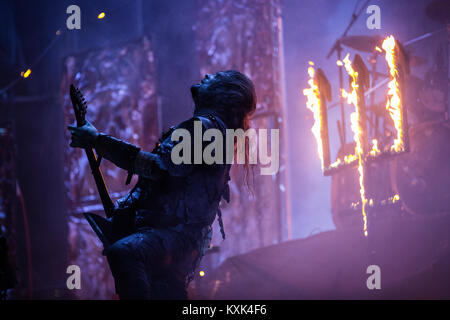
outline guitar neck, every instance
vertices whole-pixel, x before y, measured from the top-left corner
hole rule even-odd
[[[114,209],[114,205],[111,199],[108,191],[96,156],[92,148],[87,148],[85,150],[89,163],[99,194],[102,204],[104,208],[105,214],[108,218],[112,216]],[[76,120],[77,126],[80,127],[86,124],[85,114],[86,116],[87,105],[85,99],[80,90],[72,84],[70,86],[70,96],[72,103]]]
[[[105,214],[107,218],[111,217],[113,215],[114,205],[111,199],[107,188],[100,168],[97,162],[97,158],[93,150],[94,149],[85,149],[85,150],[89,163],[98,191],[102,204],[104,208]]]

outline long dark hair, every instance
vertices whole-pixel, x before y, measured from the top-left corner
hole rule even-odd
[[[250,128],[250,117],[256,111],[257,99],[255,88],[253,83],[247,76],[236,70],[228,70],[216,73],[214,79],[206,89],[199,92],[192,92],[194,100],[196,104],[196,108],[213,110],[226,124],[231,129],[242,129],[245,131]],[[249,155],[248,146],[246,146],[245,153],[245,180],[248,188],[249,186],[248,180],[249,168]]]
[[[235,129],[242,128],[245,132],[249,127],[249,118],[256,109],[257,100],[255,88],[251,80],[246,76],[240,72],[235,70],[229,70],[216,73],[214,80],[208,87],[207,90],[198,93],[199,95],[198,99],[194,98],[196,104],[199,109],[208,108],[216,111],[226,123],[229,128]]]

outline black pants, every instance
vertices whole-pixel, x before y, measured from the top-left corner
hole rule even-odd
[[[115,281],[116,291],[121,299],[168,299],[172,300],[179,299],[187,299],[186,280],[188,273],[193,270],[192,259],[196,253],[183,237],[173,231],[156,229],[145,229],[137,232],[114,243],[106,253],[109,264]]]

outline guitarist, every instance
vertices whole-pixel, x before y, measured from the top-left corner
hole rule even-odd
[[[132,227],[121,233],[125,235],[104,250],[115,281],[116,291],[121,299],[187,299],[186,287],[210,243],[212,232],[211,226],[217,213],[222,237],[225,238],[219,205],[221,197],[229,201],[229,190],[228,186],[230,165],[224,161],[220,164],[174,164],[171,159],[171,151],[179,141],[172,141],[171,136],[174,129],[183,128],[190,132],[192,142],[194,135],[194,121],[201,121],[203,131],[212,128],[220,129],[225,136],[225,129],[240,129],[247,130],[249,126],[249,116],[256,110],[256,96],[254,86],[250,79],[238,71],[229,70],[206,76],[201,82],[192,86],[191,91],[195,106],[194,116],[162,136],[159,143],[152,152],[143,151],[138,147],[97,131],[95,127],[87,121],[82,127],[68,126],[72,134],[71,147],[84,148],[94,148],[98,156],[107,159],[128,172],[139,176],[138,182],[125,197],[117,201],[112,219],[113,228],[118,229],[122,226],[129,225],[124,217],[131,216]],[[193,158],[194,149],[192,144],[191,154]]]

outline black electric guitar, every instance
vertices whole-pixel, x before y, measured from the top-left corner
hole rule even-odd
[[[85,150],[89,163],[99,194],[104,210],[106,218],[112,218],[114,213],[115,208],[108,191],[100,167],[101,157],[97,157],[92,148],[86,148]],[[107,219],[95,214],[85,212],[87,213],[83,213],[88,222],[103,244],[105,249],[106,249],[118,239],[124,236],[124,232],[116,232],[112,219]],[[79,127],[83,126],[86,122],[86,118],[87,104],[80,90],[72,84],[70,87],[70,97],[72,102],[77,125]]]

